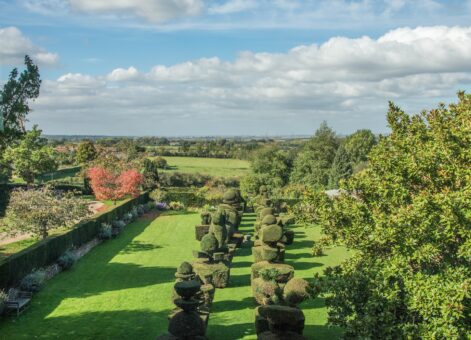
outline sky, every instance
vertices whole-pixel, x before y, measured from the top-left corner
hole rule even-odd
[[[117,135],[142,136],[247,136],[311,135],[323,120],[340,134],[348,134],[364,127],[378,133],[388,133],[386,118],[388,101],[392,101],[410,114],[433,108],[441,102],[455,102],[457,90],[471,91],[471,0],[141,0],[0,0],[0,84],[4,84],[13,67],[22,69],[24,55],[28,53],[39,66],[42,82],[40,97],[33,103],[28,125],[38,124],[45,134]]]

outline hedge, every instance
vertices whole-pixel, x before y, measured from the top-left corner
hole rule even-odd
[[[117,206],[110,210],[97,215],[78,224],[72,229],[60,235],[48,237],[47,239],[40,241],[32,246],[11,256],[0,262],[0,288],[6,289],[16,285],[22,278],[33,270],[50,265],[56,261],[64,252],[73,247],[78,247],[90,241],[96,237],[100,231],[102,223],[106,222],[109,223],[116,219],[121,217],[137,204],[146,203],[149,199],[149,194],[147,192],[137,197],[129,200]]]

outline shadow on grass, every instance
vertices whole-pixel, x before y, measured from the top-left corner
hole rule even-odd
[[[237,339],[241,339],[245,336],[255,334],[255,326],[254,322],[243,323],[235,324],[227,324],[232,321],[227,319],[227,322],[219,322],[218,324],[210,325],[208,328],[207,334],[209,339],[222,339],[226,340]]]
[[[249,308],[254,309],[258,306],[257,305],[255,301],[252,297],[245,297],[244,299],[240,300],[229,300],[219,301],[213,302],[212,306],[211,307],[211,312],[216,313],[218,313],[226,311],[235,311],[244,309]]]
[[[140,241],[132,241],[132,242],[119,252],[119,254],[130,254],[138,252],[146,251],[150,251],[156,249],[162,248],[162,246],[149,243],[147,243]]]
[[[303,259],[307,258],[311,258],[312,257],[311,253],[306,252],[300,253],[294,253],[294,254],[289,252],[289,248],[288,250],[285,254],[285,259],[288,260]]]

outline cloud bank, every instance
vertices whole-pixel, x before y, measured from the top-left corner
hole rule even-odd
[[[311,133],[323,119],[330,121],[339,132],[347,133],[359,128],[370,128],[378,132],[386,131],[385,114],[388,100],[394,100],[407,109],[417,111],[453,97],[458,89],[471,89],[471,27],[438,27],[397,28],[376,39],[366,36],[357,38],[335,37],[322,44],[302,45],[280,54],[243,52],[231,63],[215,57],[195,60],[169,66],[157,65],[146,71],[138,70],[134,67],[118,68],[100,76],[67,73],[54,81],[45,81],[41,95],[35,105],[36,112],[31,116],[50,133],[60,133],[65,125],[70,127],[69,133],[102,133],[132,135],[217,135],[292,134]]]
[[[42,48],[33,44],[29,38],[25,37],[19,29],[15,27],[0,28],[0,65],[14,65],[21,64],[26,54],[30,55],[39,65],[53,65],[58,63],[59,59],[58,55],[55,53],[48,52]]]

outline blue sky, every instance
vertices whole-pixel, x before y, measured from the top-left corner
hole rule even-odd
[[[387,132],[385,117],[388,100],[393,100],[405,109],[414,112],[435,106],[439,101],[452,102],[457,89],[469,90],[471,82],[471,1],[397,0],[371,1],[325,0],[227,0],[215,1],[193,0],[0,0],[0,81],[4,81],[12,67],[21,65],[24,54],[28,53],[38,62],[44,81],[40,98],[34,104],[29,124],[39,124],[46,134],[163,135],[272,135],[311,134],[324,119],[341,134],[368,127],[376,132]]]

